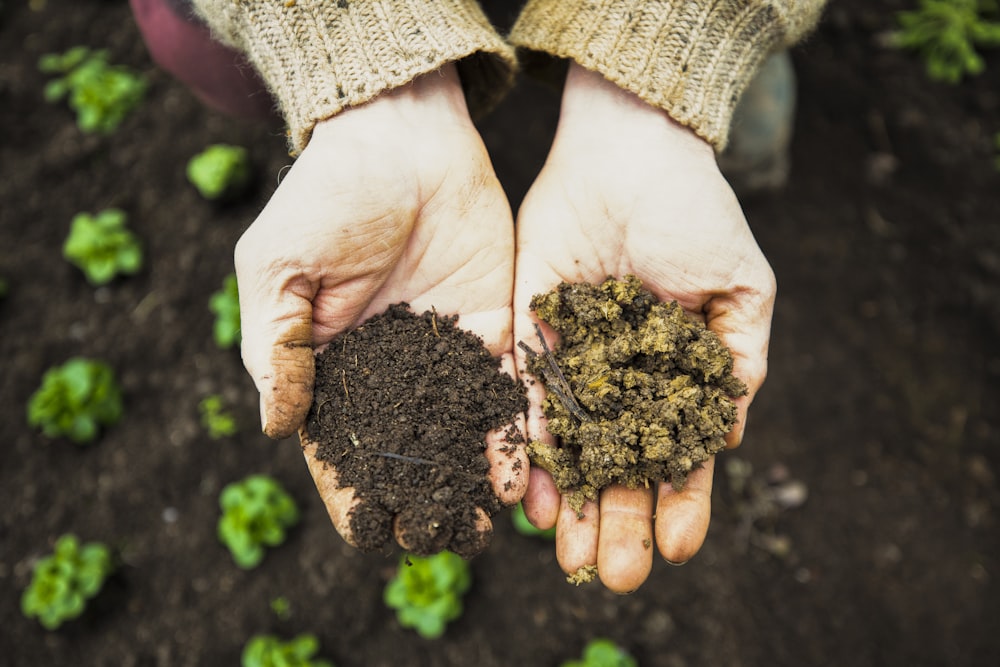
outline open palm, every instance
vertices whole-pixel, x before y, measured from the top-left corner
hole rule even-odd
[[[237,245],[236,264],[240,291],[244,362],[261,394],[261,415],[266,434],[283,438],[302,426],[312,399],[314,350],[393,303],[405,301],[417,312],[433,308],[442,314],[460,314],[459,326],[480,335],[493,355],[503,355],[505,368],[513,374],[511,316],[513,233],[510,209],[479,137],[468,118],[458,79],[450,68],[317,125],[311,141],[267,205]],[[306,441],[306,459],[338,531],[351,542],[348,514],[353,504],[353,489],[338,489],[336,474],[312,457],[314,446]],[[497,455],[493,445],[486,450],[491,459],[493,484],[503,502],[517,501],[526,484],[514,458]],[[482,529],[490,529],[484,513]]]
[[[726,440],[734,447],[739,441],[750,401],[764,379],[774,287],[774,276],[751,234],[737,200],[716,167],[711,147],[664,115],[590,72],[570,71],[558,133],[546,163],[518,214],[514,336],[530,344],[534,342],[534,318],[528,307],[532,295],[548,291],[561,281],[599,283],[609,276],[635,275],[662,300],[676,300],[692,315],[702,318],[734,353],[734,374],[748,384],[751,394],[738,400],[739,424]],[[666,482],[653,489],[607,488],[596,503],[585,505],[582,520],[560,498],[548,473],[533,468],[524,505],[530,519],[540,527],[557,526],[557,558],[568,574],[595,564],[602,580],[610,589],[625,593],[639,587],[651,569],[653,539],[664,559],[679,564],[697,552],[708,528],[713,461],[691,474],[684,490],[678,493]],[[528,437],[549,440],[540,406],[543,391],[537,383],[529,388]]]

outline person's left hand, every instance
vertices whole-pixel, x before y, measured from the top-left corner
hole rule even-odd
[[[530,298],[563,282],[597,282],[634,273],[660,300],[677,300],[688,313],[702,319],[734,353],[734,374],[748,384],[749,394],[737,400],[738,424],[726,439],[731,447],[740,443],[750,401],[764,380],[775,286],[773,273],[752,236],[735,196],[718,170],[711,147],[691,131],[675,123],[667,115],[594,74],[572,64],[567,80],[557,135],[545,165],[521,207],[518,218],[514,318],[515,339],[537,348]],[[618,485],[603,490],[597,503],[584,504],[582,520],[559,495],[549,473],[532,467],[524,505],[529,520],[539,529],[557,527],[557,559],[567,574],[595,564],[603,584],[622,594],[639,588],[651,570],[654,539],[661,556],[671,563],[684,563],[699,550],[708,529],[714,458],[691,473],[683,490],[676,493],[669,483],[660,482],[657,488],[631,489]],[[541,410],[542,384],[529,385],[528,438],[552,442]],[[517,349],[519,374],[526,375],[524,354]]]

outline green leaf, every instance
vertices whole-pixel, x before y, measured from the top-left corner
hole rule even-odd
[[[238,286],[235,274],[229,274],[224,278],[222,290],[213,294],[209,301],[209,308],[216,316],[213,331],[214,338],[217,346],[222,349],[227,349],[241,342],[240,329],[241,325]]]
[[[90,442],[96,438],[100,426],[111,426],[119,420],[123,411],[121,394],[110,367],[101,362],[82,358],[75,358],[66,362],[63,366],[50,369],[44,374],[41,385],[29,400],[27,414],[29,425],[40,428],[47,437],[66,436],[78,443]]]
[[[256,567],[263,559],[265,546],[277,546],[284,542],[287,530],[298,521],[298,510],[291,498],[275,479],[263,475],[252,475],[239,482],[227,485],[220,495],[220,506],[223,511],[219,521],[217,533],[220,541],[228,547],[237,565],[246,569]]]
[[[187,165],[186,172],[188,179],[198,190],[203,197],[212,200],[230,198],[242,193],[249,183],[251,175],[248,151],[242,147],[216,143],[190,159]]]

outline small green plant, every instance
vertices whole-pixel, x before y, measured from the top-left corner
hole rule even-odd
[[[931,79],[956,84],[966,75],[976,75],[983,71],[985,64],[975,47],[1000,47],[1000,22],[989,21],[986,17],[997,14],[998,6],[997,0],[921,0],[918,10],[898,12],[897,19],[900,30],[893,35],[893,43],[896,47],[917,51],[924,58],[928,75]]]
[[[36,617],[47,630],[54,630],[64,622],[80,616],[86,607],[87,601],[97,595],[112,570],[111,552],[104,544],[93,542],[81,546],[75,535],[67,534],[60,537],[56,543],[54,553],[40,560],[35,566],[31,582],[21,597],[21,612],[28,618]]]
[[[547,539],[555,539],[555,527],[546,530],[542,530],[535,527],[526,517],[522,503],[518,503],[512,510],[512,522],[516,531],[521,534],[530,537],[539,537]]]
[[[87,443],[95,439],[101,426],[111,426],[118,422],[123,412],[121,392],[111,368],[102,362],[78,357],[71,359],[61,366],[49,369],[43,377],[41,387],[30,397],[27,412],[28,423],[33,427],[40,427],[47,437],[66,436],[78,444]]]
[[[572,660],[563,662],[560,667],[637,667],[637,661],[614,642],[608,639],[592,639],[586,646],[581,660]]]
[[[316,637],[310,634],[302,634],[287,642],[282,642],[278,637],[270,635],[255,635],[248,641],[243,650],[241,660],[242,667],[334,667],[330,661],[312,658],[319,651],[319,643]]]
[[[109,65],[105,50],[93,51],[83,45],[69,49],[65,54],[46,54],[39,60],[39,69],[45,73],[63,75],[47,83],[44,92],[45,100],[55,102],[67,97],[69,105],[77,114],[77,124],[84,132],[109,134],[114,131],[145,95],[146,81],[126,67]]]
[[[270,605],[271,612],[280,620],[285,621],[291,617],[291,603],[283,596],[279,596],[271,600]]]
[[[70,233],[63,245],[63,254],[66,259],[83,271],[88,281],[94,285],[105,285],[119,274],[134,274],[142,268],[143,254],[141,246],[135,237],[126,227],[127,216],[122,210],[112,208],[104,210],[93,216],[88,213],[79,213],[73,217]]]
[[[201,424],[208,432],[211,439],[217,439],[234,435],[238,431],[235,419],[231,414],[223,410],[222,396],[215,394],[206,397],[199,402],[199,410],[201,417]]]
[[[251,569],[259,565],[265,554],[265,546],[275,547],[283,543],[286,537],[286,530],[296,524],[299,518],[299,511],[293,500],[276,480],[266,475],[252,475],[239,482],[231,483],[224,488],[220,496],[220,505],[223,513],[218,524],[218,537],[229,549],[237,565],[244,569]]]
[[[461,616],[463,610],[462,597],[471,585],[471,576],[468,563],[452,552],[445,551],[429,557],[404,556],[399,564],[396,575],[386,586],[383,597],[386,604],[396,610],[398,620],[403,627],[412,628],[425,639],[433,639],[442,636],[447,624]]]
[[[216,144],[210,146],[189,160],[186,170],[187,178],[198,190],[203,197],[210,200],[221,200],[236,197],[245,191],[251,180],[251,172],[248,151],[243,147],[224,144]]]
[[[237,279],[235,274],[230,274],[225,277],[222,289],[212,294],[209,304],[209,308],[216,316],[213,331],[213,335],[217,346],[222,349],[228,349],[241,342],[241,325]]]

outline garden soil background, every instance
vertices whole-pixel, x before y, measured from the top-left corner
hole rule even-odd
[[[348,548],[332,529],[294,441],[271,442],[259,434],[255,392],[236,351],[215,349],[207,300],[232,270],[233,244],[275,188],[287,158],[280,128],[233,121],[203,108],[185,88],[153,66],[123,1],[4,1],[0,21],[0,272],[10,285],[0,315],[0,665],[233,665],[251,634],[314,632],[325,656],[340,666],[553,665],[577,655],[590,637],[611,636],[646,665],[1000,665],[1000,515],[1000,349],[1000,177],[991,138],[1000,130],[1000,51],[987,55],[987,73],[954,87],[929,82],[916,58],[882,46],[901,2],[834,1],[816,35],[793,53],[800,84],[791,180],[783,193],[744,200],[745,211],[779,281],[767,383],[753,406],[744,446],[719,458],[711,532],[699,556],[679,569],[658,561],[648,582],[634,595],[618,597],[597,586],[566,585],[549,543],[518,536],[501,514],[492,547],[472,562],[474,580],[461,618],[436,642],[402,629],[380,598],[399,553],[365,555]],[[112,60],[145,71],[151,83],[145,102],[111,138],[82,136],[66,106],[44,104],[37,58],[79,44],[109,48]],[[104,358],[116,369],[126,394],[126,418],[90,447],[46,439],[26,426],[25,405],[46,369],[76,355]],[[83,618],[49,634],[17,608],[34,563],[65,531],[114,546],[122,567]],[[261,471],[279,478],[303,509],[303,523],[253,571],[240,571],[215,536],[219,491],[227,483]],[[543,161],[558,112],[557,95],[526,80],[480,127],[515,208]],[[59,252],[74,213],[122,207],[146,248],[147,264],[140,274],[94,290]],[[249,146],[260,180],[252,198],[227,208],[207,204],[184,179],[186,159],[214,141]],[[752,463],[754,489],[784,475],[809,489],[806,504],[790,509],[734,493],[726,461]],[[198,424],[197,402],[219,392],[240,420],[240,435],[213,442]],[[282,621],[269,608],[275,598],[287,598],[292,613]]]

